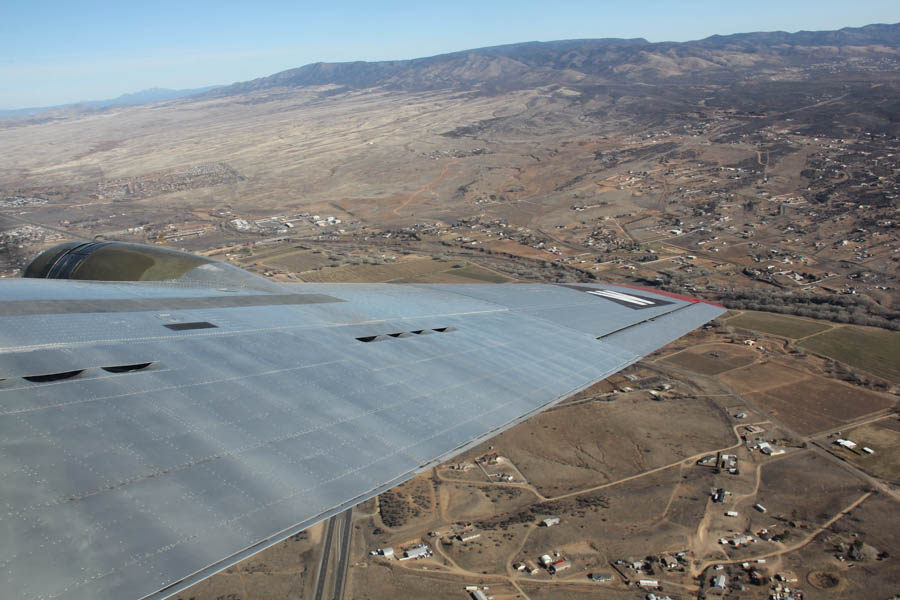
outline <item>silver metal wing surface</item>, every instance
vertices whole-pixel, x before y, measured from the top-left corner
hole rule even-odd
[[[164,598],[311,525],[395,485],[616,372],[725,311],[721,307],[693,299],[613,285],[480,284],[476,285],[306,284],[233,288],[184,284],[24,279],[0,283],[0,578],[4,592],[25,600]]]

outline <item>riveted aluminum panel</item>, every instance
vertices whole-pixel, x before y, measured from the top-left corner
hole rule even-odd
[[[320,285],[285,289],[337,298],[339,302],[310,304],[238,303],[155,312],[0,316],[0,368],[13,375],[0,382],[0,504],[0,585],[22,599],[57,598],[87,599],[165,597],[196,581],[467,448],[631,363],[665,339],[685,332],[722,311],[671,302],[664,307],[689,307],[657,329],[645,311],[631,309],[573,289],[554,286],[460,286]],[[200,297],[221,292],[177,288],[75,283],[78,299],[132,295]],[[79,376],[46,383],[23,380],[18,375],[56,363],[60,369],[86,368]],[[17,300],[66,294],[72,281],[10,288]],[[112,374],[98,368],[119,361],[154,361],[146,370]],[[593,323],[603,323],[607,311],[614,311],[619,332],[598,341]],[[164,322],[213,322],[217,328],[170,332]],[[387,334],[437,328],[447,331],[391,337]],[[379,341],[359,342],[365,336],[379,336]]]

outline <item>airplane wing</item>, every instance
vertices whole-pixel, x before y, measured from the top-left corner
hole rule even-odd
[[[0,281],[0,580],[5,594],[26,600],[164,598],[449,458],[627,366],[725,311],[719,306],[689,298],[613,285],[474,284],[470,285],[301,284],[261,288],[159,283],[23,279]]]

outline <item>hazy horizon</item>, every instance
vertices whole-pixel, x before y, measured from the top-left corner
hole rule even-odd
[[[511,43],[590,38],[644,38],[651,42],[696,40],[716,35],[762,31],[821,31],[900,21],[900,7],[894,2],[878,0],[852,4],[806,0],[790,3],[763,0],[742,13],[710,0],[623,5],[616,3],[572,1],[555,4],[551,11],[541,2],[500,2],[488,4],[467,1],[461,6],[429,6],[404,1],[382,6],[356,1],[328,7],[280,2],[248,5],[204,0],[187,5],[164,1],[151,7],[100,2],[86,7],[54,0],[39,6],[24,2],[10,7],[0,26],[0,75],[6,84],[0,91],[0,110],[54,106],[107,99],[154,88],[179,90],[221,85],[258,78],[316,62],[402,60]]]

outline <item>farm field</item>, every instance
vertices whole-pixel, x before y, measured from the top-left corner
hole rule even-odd
[[[734,327],[767,333],[794,339],[802,338],[831,329],[834,326],[826,322],[816,321],[799,317],[753,311],[746,311],[741,314],[727,319],[727,325]]]
[[[444,271],[434,272],[411,277],[393,280],[392,283],[475,283],[479,282],[494,283],[504,283],[512,281],[511,279],[477,265],[469,264],[464,267],[454,267]]]
[[[260,257],[254,256],[254,259],[263,265],[275,269],[297,273],[311,270],[318,267],[323,267],[329,263],[328,258],[322,254],[307,250],[295,250],[297,251],[274,254],[271,257],[267,256]]]
[[[733,369],[749,365],[756,359],[757,355],[753,350],[746,347],[733,344],[710,344],[691,348],[664,358],[663,362],[682,367],[703,375],[715,375]]]
[[[845,326],[827,331],[801,341],[798,345],[806,349],[848,364],[894,382],[900,383],[900,333],[872,327]]]
[[[761,405],[774,416],[799,433],[809,434],[840,426],[842,424],[896,404],[896,400],[887,395],[839,383],[832,380],[812,376],[795,382],[769,389],[765,392],[751,394],[747,396]]]
[[[789,384],[807,377],[808,373],[774,362],[755,363],[747,367],[735,369],[719,376],[719,379],[734,389],[747,393],[764,391]]]
[[[449,270],[453,263],[444,262],[429,258],[422,258],[381,265],[345,265],[313,271],[306,271],[298,274],[304,281],[313,282],[346,282],[371,283],[386,282]]]

